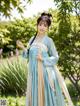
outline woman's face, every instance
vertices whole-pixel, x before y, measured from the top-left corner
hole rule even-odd
[[[48,26],[46,22],[44,21],[40,21],[37,27],[39,35],[40,34],[45,34],[48,30]]]

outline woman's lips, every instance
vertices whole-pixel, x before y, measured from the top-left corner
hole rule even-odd
[[[40,29],[40,31],[45,31],[42,29]]]

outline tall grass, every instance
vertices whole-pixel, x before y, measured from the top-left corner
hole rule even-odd
[[[0,64],[0,86],[1,94],[7,94],[7,93],[11,94],[11,93],[19,95],[24,95],[27,87],[27,63],[26,59],[20,58],[22,57],[16,58],[14,56],[14,58],[3,60]]]

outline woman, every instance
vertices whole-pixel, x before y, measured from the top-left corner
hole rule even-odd
[[[29,44],[27,48],[27,50],[20,41],[17,41],[17,45],[23,49],[23,57],[28,59],[28,75],[27,84],[26,101],[26,106],[66,106],[65,98],[66,98],[68,102],[68,106],[73,106],[72,102],[67,89],[65,85],[64,81],[61,75],[56,66],[57,66],[57,64],[59,57],[58,53],[55,47],[55,45],[53,41],[48,35],[49,26],[51,25],[51,19],[52,15],[48,13],[42,13],[40,17],[38,18],[37,23],[37,32],[36,36],[32,36],[30,40],[29,39]]]

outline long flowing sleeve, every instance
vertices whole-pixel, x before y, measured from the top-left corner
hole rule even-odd
[[[24,58],[28,58],[28,52],[27,47],[22,53],[22,57]]]
[[[29,47],[32,40],[34,36],[32,36],[29,41],[27,45],[27,47],[24,51],[23,49],[22,56],[23,58],[27,58],[27,60],[29,56],[28,51],[28,47]]]
[[[49,57],[45,57],[44,56],[43,61],[46,66],[52,66],[56,64],[57,64],[59,57],[57,50],[54,43],[52,39],[50,37],[49,43],[48,41],[48,45]]]

